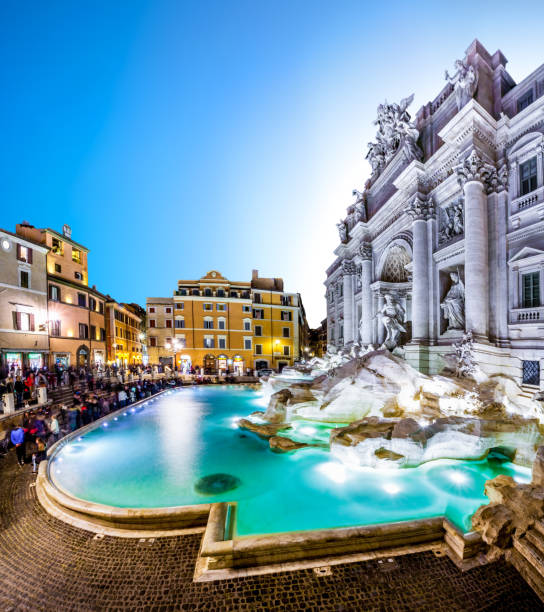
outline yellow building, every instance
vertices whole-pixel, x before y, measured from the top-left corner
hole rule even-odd
[[[216,271],[211,271],[199,280],[180,280],[172,298],[147,298],[147,335],[149,363],[175,364],[181,371],[190,371],[193,367],[208,373],[225,373],[244,374],[257,368],[270,368],[279,369],[291,364],[300,357],[301,323],[303,310],[299,294],[284,293],[282,279],[261,279],[255,270],[251,282],[232,282]]]
[[[87,248],[72,240],[70,227],[64,226],[62,235],[49,228],[40,229],[24,222],[16,226],[17,235],[41,244],[49,248],[46,261],[48,306],[47,321],[49,332],[50,365],[59,364],[65,366],[91,365],[106,361],[105,303],[107,298],[93,287],[88,286]]]
[[[143,346],[142,342],[143,336],[141,329],[142,319],[136,312],[133,306],[126,304],[120,304],[110,299],[106,304],[106,320],[107,354],[108,363],[114,363],[119,366],[140,365],[143,363]]]

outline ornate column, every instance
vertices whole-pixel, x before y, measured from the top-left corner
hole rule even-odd
[[[372,249],[371,244],[365,242],[360,245],[359,250],[359,254],[362,260],[361,285],[362,283],[361,294],[362,301],[361,322],[359,329],[361,342],[366,345],[371,344],[373,340],[372,325],[372,292],[370,286],[372,282]]]
[[[456,168],[458,180],[463,189],[465,206],[465,221],[464,225],[465,245],[465,329],[473,333],[475,340],[487,341],[489,334],[489,243],[487,197],[487,191],[498,187],[499,179],[496,169],[482,160],[476,151],[472,150],[469,156],[460,164]]]
[[[346,345],[354,342],[354,283],[355,265],[352,260],[343,260],[342,264],[343,276],[343,284],[344,320],[344,344]]]
[[[385,329],[383,325],[379,321],[377,317],[377,337],[378,345],[381,346],[385,339]],[[377,297],[377,305],[376,312],[381,312],[384,305],[385,301],[384,295],[380,292]]]
[[[425,200],[417,193],[414,198],[405,210],[413,219],[412,227],[413,241],[412,284],[412,342],[421,343],[427,343],[429,338],[429,307],[430,303],[429,288],[429,258],[427,220],[434,216],[434,206],[432,200]]]

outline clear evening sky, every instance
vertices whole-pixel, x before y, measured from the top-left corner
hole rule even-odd
[[[323,280],[339,238],[335,225],[352,201],[351,189],[361,188],[370,171],[364,159],[367,142],[373,139],[376,107],[382,100],[397,101],[415,91],[411,112],[435,97],[444,83],[444,73],[477,36],[492,54],[499,47],[510,61],[507,67],[517,82],[544,62],[544,2],[383,2],[223,1],[101,0],[85,1],[1,0],[0,35],[2,89],[0,183],[2,202],[0,226],[11,231],[20,220],[60,230],[65,222],[72,226],[73,238],[90,248],[90,283],[119,300],[145,303],[146,296],[170,296],[178,278],[198,278],[212,268],[235,280],[248,280],[254,267],[264,276],[283,276],[287,290],[301,292],[312,327],[325,316]]]

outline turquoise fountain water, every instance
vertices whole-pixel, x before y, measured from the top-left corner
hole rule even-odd
[[[264,407],[260,393],[245,386],[181,388],[112,417],[103,425],[65,444],[50,461],[50,474],[56,486],[83,500],[119,507],[164,507],[223,501],[238,501],[236,531],[239,536],[247,535],[372,524],[446,515],[463,530],[470,530],[470,517],[477,508],[488,501],[483,492],[485,481],[501,473],[510,475],[520,482],[529,482],[531,475],[530,469],[493,460],[471,461],[437,460],[412,469],[382,470],[347,466],[334,459],[325,448],[305,449],[289,454],[276,454],[270,450],[266,441],[237,428],[236,420]],[[327,442],[331,425],[299,421],[288,436],[302,441]],[[215,474],[226,474],[232,489],[223,493],[203,493],[199,480]]]

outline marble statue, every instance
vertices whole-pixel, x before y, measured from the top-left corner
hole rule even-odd
[[[405,311],[401,304],[394,299],[392,295],[386,294],[384,297],[386,301],[377,315],[384,326],[386,331],[386,336],[384,341],[382,347],[391,350],[399,346],[401,332],[406,332],[404,325],[404,321]]]
[[[422,160],[422,152],[417,143],[419,132],[406,109],[413,100],[414,94],[402,100],[399,104],[390,104],[386,102],[378,106],[377,113],[377,120],[373,123],[379,127],[376,136],[376,142],[368,144],[368,152],[366,156],[372,168],[372,176],[377,176],[398,151],[402,150],[406,160],[410,161],[414,159]]]
[[[462,60],[455,60],[455,72],[451,77],[446,69],[445,74],[445,79],[453,85],[458,111],[471,99],[475,92],[478,84],[478,75],[473,66],[469,66],[467,62]]]
[[[336,224],[337,228],[338,229],[341,242],[343,243],[347,241],[347,228],[345,222],[341,220],[340,222]]]
[[[366,197],[364,193],[354,189],[352,195],[356,197],[356,200],[354,206],[357,221],[365,222],[367,221],[366,206]]]
[[[455,375],[462,378],[470,378],[476,370],[474,353],[473,338],[472,332],[470,330],[464,334],[462,340],[454,345],[455,349],[457,365]]]
[[[444,312],[444,316],[448,323],[447,330],[455,330],[464,329],[465,325],[465,289],[458,272],[451,272],[450,277],[452,284],[440,306]]]
[[[464,233],[464,209],[463,200],[461,199],[442,209],[442,215],[439,233],[439,242],[441,243],[446,242]]]

